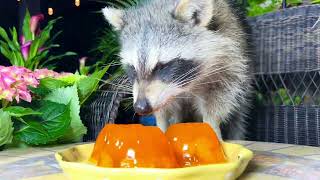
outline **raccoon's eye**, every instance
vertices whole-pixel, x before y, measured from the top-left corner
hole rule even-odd
[[[177,67],[175,65],[177,62],[175,60],[167,63],[158,63],[154,69],[153,72],[153,77],[159,79],[163,81],[170,81],[173,77],[174,72]]]
[[[124,68],[128,77],[131,82],[133,82],[137,77],[137,73],[134,67],[135,66],[130,65],[126,65],[128,66],[124,66],[126,67]]]

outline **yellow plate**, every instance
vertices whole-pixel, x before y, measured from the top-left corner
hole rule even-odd
[[[205,165],[193,167],[168,169],[154,168],[104,168],[95,166],[87,163],[93,149],[94,143],[91,144],[79,145],[54,154],[56,158],[63,170],[70,179],[81,180],[154,180],[215,180],[224,179],[228,180],[235,179],[241,175],[245,169],[249,161],[252,159],[253,153],[249,150],[240,145],[228,143],[223,143],[224,149],[229,161],[228,163],[220,164]]]

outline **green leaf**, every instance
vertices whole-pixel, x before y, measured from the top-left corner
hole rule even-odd
[[[32,40],[32,35],[33,37],[30,27],[30,21],[31,17],[29,11],[27,10],[24,18],[23,25],[23,34],[25,38],[26,43],[27,42]]]
[[[20,50],[20,44],[19,44],[17,31],[15,27],[14,26],[11,30],[10,28],[10,32],[12,37],[12,41],[11,41],[15,48],[15,50],[21,51]]]
[[[19,46],[18,37],[17,31],[15,27],[13,27],[12,30],[10,30],[12,37],[13,40],[16,44],[16,46]]]
[[[24,61],[19,47],[17,48],[13,46],[15,45],[11,42],[5,42],[0,40],[0,50],[3,55],[9,60],[12,65],[22,66],[20,65],[23,64]]]
[[[44,105],[38,111],[42,113],[42,117],[43,121],[41,122],[43,126],[47,131],[48,132],[50,137],[50,141],[53,141],[59,138],[64,135],[69,127],[70,127],[71,117],[70,110],[71,112],[71,105],[70,103],[66,105],[54,102],[49,101],[45,101],[40,104]]]
[[[9,60],[12,65],[16,65],[16,59],[14,59],[12,51],[10,51],[8,46],[6,42],[5,44],[5,42],[0,40],[0,52]]]
[[[1,26],[0,28],[0,35],[5,41],[10,42],[10,40],[7,33],[6,34],[5,28],[4,30]]]
[[[70,110],[71,116],[71,125],[67,131],[67,133],[59,139],[62,142],[76,142],[81,141],[83,136],[87,131],[86,127],[82,124],[82,122],[80,118],[80,106],[78,94],[76,86],[71,86],[73,87],[69,87],[59,88],[53,91],[44,98],[46,100],[63,104],[70,104],[71,112]]]
[[[31,86],[28,87],[28,88],[33,94],[38,96],[43,97],[51,92],[52,91],[44,87],[39,86],[36,88],[35,88]]]
[[[289,99],[288,93],[286,89],[282,88],[281,87],[278,91],[278,93],[283,100],[288,99]]]
[[[287,5],[296,6],[303,3],[303,1],[301,0],[287,0],[286,4],[287,2]]]
[[[255,0],[252,0],[248,1],[247,14],[249,16],[257,16],[265,14],[271,12],[275,11],[281,7],[281,4],[282,0],[261,0],[257,1]]]
[[[39,115],[42,113],[40,112],[35,111],[30,108],[26,108],[18,106],[9,106],[11,107],[4,108],[3,111],[7,112],[11,116],[16,117],[20,117],[28,115]]]
[[[47,64],[55,60],[61,59],[67,56],[74,56],[78,54],[74,52],[66,52],[66,53],[59,55],[55,56],[51,56],[45,61],[41,64],[41,67],[43,67]]]
[[[29,64],[29,65],[31,69],[35,68],[36,67],[40,64],[40,60],[44,58],[43,56],[38,56],[39,54],[39,49],[43,47],[43,46],[50,37],[50,33],[53,28],[54,23],[60,18],[49,21],[48,25],[44,28],[39,36],[34,37],[34,39],[32,42],[29,52],[29,56],[27,61],[31,62]],[[53,45],[49,47],[46,48],[54,47],[57,47],[57,45]],[[41,57],[41,59],[39,58],[34,58],[37,57]],[[32,59],[32,63],[31,61]]]
[[[47,95],[54,90],[59,89],[57,88],[65,87],[71,84],[69,84],[69,83],[62,80],[61,80],[54,78],[47,77],[40,80],[40,83],[38,87],[37,88],[31,87],[28,88],[33,92],[31,93],[33,93],[42,97]]]
[[[43,49],[45,50],[52,48],[59,47],[61,46],[58,44],[51,44],[47,46],[44,47],[47,47]]]
[[[14,128],[13,127],[13,123],[10,116],[7,112],[4,112],[1,108],[0,111],[0,146],[11,143],[12,141],[13,136],[13,132]]]
[[[22,141],[28,144],[34,145],[47,144],[55,141],[66,133],[70,125],[71,116],[70,111],[70,104],[66,105],[49,101],[41,101],[41,108],[37,111],[42,112],[41,119],[24,119],[18,118],[22,124],[19,130],[15,133],[17,138]]]
[[[314,0],[310,3],[315,4],[320,4],[320,0]]]
[[[68,84],[68,83],[58,79],[47,77],[49,78],[44,78],[40,80],[40,83],[39,88],[45,88],[51,91],[59,88],[64,87],[70,84]]]
[[[47,57],[47,56],[49,52],[49,50],[46,50],[42,51],[43,52],[37,54],[34,58],[28,60],[26,63],[25,67],[27,67],[29,69],[37,69],[38,67],[38,63],[39,65],[40,61]]]
[[[101,70],[96,72],[91,75],[87,77],[82,79],[77,83],[79,92],[80,104],[83,104],[94,91],[96,90],[101,79],[109,68],[111,66],[109,65],[107,66]]]
[[[52,43],[53,45],[53,43],[58,36],[63,32],[61,31],[59,31],[55,33],[44,45],[45,47],[49,47]]]
[[[292,105],[292,101],[289,99],[284,99],[283,104],[287,106]]]
[[[33,120],[26,120],[19,130],[18,130],[14,133],[15,137],[19,140],[28,143],[26,144],[34,145],[47,144],[51,139],[49,134],[39,121]]]
[[[40,40],[39,38],[35,38],[32,42],[31,46],[30,47],[28,59],[27,61],[31,61],[29,60],[33,58],[37,55],[37,53],[40,47]]]
[[[24,66],[25,62],[25,61],[20,51],[13,51],[13,53],[17,60],[16,65],[19,66]]]
[[[272,96],[272,101],[274,105],[282,105],[283,102],[282,101],[280,97],[277,93],[273,93]]]
[[[302,98],[298,96],[297,95],[294,99],[294,105],[300,105],[302,102]]]
[[[78,74],[70,74],[70,75],[58,77],[57,80],[63,81],[64,82],[69,85],[73,85],[78,82],[82,79],[86,78],[87,76],[82,75]]]
[[[47,26],[43,29],[39,37],[40,42],[39,46],[40,44],[40,48],[41,47],[49,40],[51,31],[53,29],[53,25],[60,19],[62,18],[60,17],[57,18],[52,20],[48,22]]]

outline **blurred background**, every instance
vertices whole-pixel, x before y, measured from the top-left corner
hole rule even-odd
[[[61,35],[57,36],[56,43],[61,45],[61,48],[54,49],[59,53],[59,50],[77,52],[79,58],[72,57],[66,58],[58,64],[57,70],[63,71],[74,72],[79,66],[77,59],[84,56],[92,57],[93,55],[91,51],[96,45],[104,27],[109,26],[98,11],[105,7],[105,2],[101,2],[85,0],[22,0],[24,1],[16,0],[0,0],[1,5],[0,8],[0,26],[6,29],[13,26],[19,27],[19,31],[20,33],[26,8],[27,6],[32,16],[41,13],[46,17],[42,23],[44,25],[49,21],[58,17],[63,17],[55,26],[53,30],[53,34],[58,31],[62,31]]]

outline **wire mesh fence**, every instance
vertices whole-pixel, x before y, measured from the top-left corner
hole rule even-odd
[[[313,6],[303,6],[296,8],[290,8],[280,12],[271,13],[250,19],[249,23],[252,29],[252,33],[256,55],[254,68],[255,70],[255,76],[254,80],[256,91],[255,93],[256,97],[255,108],[253,114],[253,120],[250,124],[252,133],[251,139],[256,140],[308,145],[320,146],[320,119],[319,115],[320,109],[320,38],[319,18],[320,6],[315,5]]]

